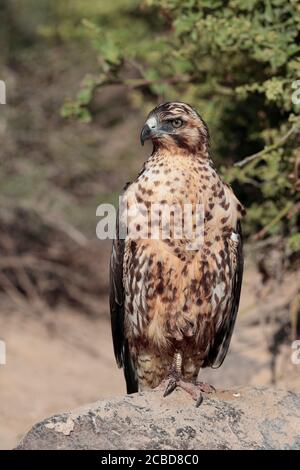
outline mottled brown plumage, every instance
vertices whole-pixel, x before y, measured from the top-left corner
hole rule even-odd
[[[188,105],[176,102],[160,105],[151,112],[141,134],[142,142],[149,137],[153,143],[153,152],[135,181],[124,190],[129,208],[137,204],[144,204],[149,215],[152,205],[156,203],[179,206],[189,203],[196,211],[196,204],[203,204],[205,213],[203,243],[195,250],[186,249],[190,240],[183,236],[177,239],[174,226],[169,236],[164,238],[159,218],[155,220],[160,234],[159,239],[147,238],[150,229],[141,216],[131,218],[140,237],[120,239],[117,226],[117,237],[113,244],[111,260],[111,286],[110,299],[113,339],[117,363],[124,368],[128,392],[156,387],[173,372],[182,373],[183,380],[196,381],[200,368],[208,366],[217,367],[222,364],[228,349],[238,309],[243,268],[242,245],[240,223],[244,210],[229,186],[222,181],[212,163],[209,152],[209,140],[207,127],[196,111]],[[175,370],[174,359],[180,357],[180,370]],[[175,220],[176,215],[171,212],[171,220]],[[196,221],[193,214],[192,219],[194,229]]]

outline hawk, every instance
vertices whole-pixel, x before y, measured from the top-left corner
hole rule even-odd
[[[208,128],[198,112],[189,105],[181,102],[169,102],[160,105],[151,111],[141,132],[141,143],[148,139],[152,139],[153,151],[135,180],[125,187],[126,207],[130,209],[140,203],[145,209],[143,213],[131,218],[135,228],[134,237],[128,232],[121,236],[122,214],[119,215],[110,261],[110,304],[112,333],[115,357],[119,367],[123,367],[128,393],[151,389],[166,383],[165,396],[178,387],[187,391],[199,405],[202,400],[202,392],[212,392],[214,388],[197,380],[199,369],[209,366],[216,368],[221,365],[228,350],[238,310],[243,271],[242,237],[240,221],[245,211],[228,184],[222,181],[215,168],[210,155]],[[187,205],[192,207],[191,217],[193,228],[200,226],[202,230],[201,243],[191,248],[192,236],[177,234],[176,223],[173,224],[168,235],[164,235],[163,221],[156,219],[145,222],[145,211],[147,216],[152,214],[151,207],[156,204],[179,208]],[[158,227],[159,237],[149,237],[151,223]],[[202,208],[204,217],[196,222],[195,210],[198,206]],[[176,222],[175,212],[170,211],[172,221]]]

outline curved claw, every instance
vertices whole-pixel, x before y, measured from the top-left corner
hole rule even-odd
[[[177,385],[176,380],[172,378],[171,378],[168,383],[163,395],[163,397],[165,397],[172,393],[175,389]]]
[[[195,405],[197,409],[202,403],[203,401],[203,396],[201,392],[200,393],[196,401],[196,405]]]

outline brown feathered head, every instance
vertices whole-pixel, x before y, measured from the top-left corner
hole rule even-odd
[[[145,140],[152,139],[154,150],[163,149],[172,151],[183,152],[190,154],[207,153],[209,145],[209,135],[207,125],[195,109],[189,105],[181,102],[168,102],[159,105],[150,112],[141,133],[140,138],[143,146]]]

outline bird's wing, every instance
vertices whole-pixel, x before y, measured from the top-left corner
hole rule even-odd
[[[217,368],[221,366],[227,353],[230,343],[234,327],[239,306],[241,288],[243,273],[243,246],[242,233],[240,221],[237,222],[236,232],[238,235],[238,242],[234,253],[230,253],[230,256],[236,258],[231,260],[233,265],[235,265],[235,269],[233,273],[233,279],[231,295],[231,301],[229,307],[230,311],[226,318],[226,319],[219,331],[217,331],[216,336],[212,350],[210,352],[209,362],[213,368]]]
[[[124,256],[125,240],[119,238],[119,217],[117,213],[116,232],[116,237],[113,242],[110,263],[110,291],[109,295],[110,303],[111,325],[114,350],[116,360],[119,367],[123,367],[127,388],[127,393],[133,393],[138,391],[138,385],[135,371],[130,354],[127,341],[124,334],[124,298],[123,275],[123,262]]]

